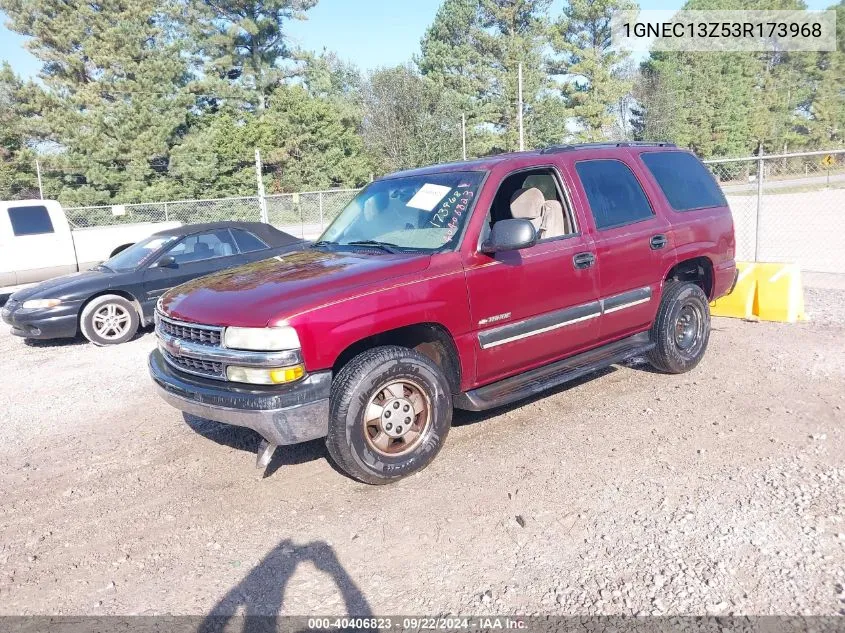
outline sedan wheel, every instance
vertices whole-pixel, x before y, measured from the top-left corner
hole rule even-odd
[[[84,336],[95,345],[109,345],[123,343],[132,338],[138,329],[140,320],[137,311],[132,303],[123,297],[115,295],[104,295],[94,299],[85,307],[80,318],[80,328]]]
[[[101,308],[94,314],[93,323],[96,334],[103,339],[111,340],[118,339],[125,335],[129,328],[131,323],[130,314],[126,309],[119,305],[113,303],[109,303]]]

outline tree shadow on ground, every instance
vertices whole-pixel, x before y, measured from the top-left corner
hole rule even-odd
[[[285,594],[289,582],[300,563],[310,562],[320,571],[330,576],[343,598],[346,616],[369,618],[373,615],[370,605],[352,578],[339,561],[332,547],[323,541],[316,541],[303,545],[296,545],[289,539],[285,539],[272,549],[244,579],[228,591],[217,603],[199,626],[197,633],[213,633],[236,630],[231,626],[242,619],[242,632],[268,633],[291,628],[281,627],[279,618],[284,606]]]

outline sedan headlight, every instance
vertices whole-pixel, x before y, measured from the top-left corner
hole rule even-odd
[[[23,302],[22,307],[24,309],[36,309],[51,308],[59,305],[63,302],[59,299],[40,299],[36,300],[28,300]]]
[[[300,349],[300,342],[296,330],[288,325],[268,328],[253,328],[227,327],[224,332],[223,343],[226,348],[261,351],[275,351],[295,349]]]

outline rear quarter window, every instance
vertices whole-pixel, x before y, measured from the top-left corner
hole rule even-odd
[[[13,231],[15,236],[23,236],[53,233],[54,229],[48,211],[45,206],[37,205],[29,206],[9,207],[8,214]]]
[[[252,252],[268,248],[266,244],[252,233],[239,229],[231,229],[231,232],[241,252],[244,253]]]
[[[727,204],[724,195],[710,172],[695,156],[685,152],[669,151],[665,152],[648,152],[640,155],[643,162],[654,177],[674,211],[687,211],[703,208],[723,206]]]

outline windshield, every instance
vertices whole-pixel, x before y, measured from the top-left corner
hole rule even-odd
[[[102,264],[106,267],[117,272],[125,272],[137,269],[140,266],[149,262],[153,255],[166,245],[171,243],[178,238],[175,236],[151,236],[127,248],[106,261]]]
[[[364,189],[345,207],[316,244],[348,245],[362,242],[383,244],[393,248],[432,251],[454,245],[465,223],[483,177],[483,172],[444,172],[425,175],[394,178],[375,182]]]

